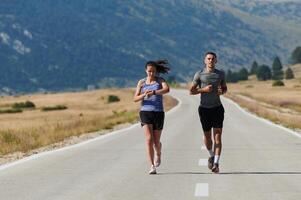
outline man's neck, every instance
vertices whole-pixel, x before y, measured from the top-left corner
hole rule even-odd
[[[206,71],[211,73],[212,72],[214,71],[215,67],[210,67],[206,66]]]

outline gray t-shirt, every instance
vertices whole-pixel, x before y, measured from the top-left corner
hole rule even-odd
[[[205,68],[204,69],[199,71],[195,73],[193,80],[193,84],[199,86],[197,87],[202,88],[208,85],[212,85],[212,91],[209,93],[201,93],[200,98],[200,106],[206,108],[211,108],[216,107],[221,105],[220,97],[217,93],[219,85],[224,86],[226,85],[225,80],[225,74],[223,71],[216,69],[215,68],[213,72],[207,72]]]

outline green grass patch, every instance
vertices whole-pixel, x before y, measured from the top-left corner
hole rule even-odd
[[[0,114],[8,114],[19,113],[23,112],[23,110],[19,108],[12,108],[10,109],[2,109],[0,110]]]
[[[36,107],[34,103],[30,101],[25,101],[27,102],[14,103],[12,106],[13,109],[18,109],[31,108],[31,109]]]
[[[60,110],[64,110],[68,109],[68,107],[64,105],[57,105],[55,106],[50,106],[42,107],[41,110],[44,111],[51,111]]]

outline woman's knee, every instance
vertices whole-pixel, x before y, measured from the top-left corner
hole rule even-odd
[[[146,139],[146,143],[150,145],[154,144],[154,141],[152,137],[147,137]]]

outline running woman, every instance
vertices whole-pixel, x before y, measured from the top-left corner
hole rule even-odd
[[[205,67],[201,70],[195,73],[192,84],[190,88],[190,94],[195,95],[200,94],[200,105],[198,109],[201,124],[203,129],[204,135],[203,139],[206,147],[209,153],[208,167],[212,172],[217,173],[219,172],[219,159],[221,154],[222,146],[222,132],[224,117],[224,108],[222,104],[219,96],[227,92],[227,86],[225,80],[225,73],[215,68],[215,64],[217,63],[217,55],[213,52],[207,52],[204,59]],[[213,136],[214,146],[212,140],[212,128],[213,130]]]
[[[146,78],[140,80],[137,85],[136,91],[134,97],[134,101],[137,102],[141,101],[140,117],[141,125],[144,131],[146,139],[146,148],[148,161],[151,167],[150,168],[149,174],[156,174],[156,167],[159,167],[161,160],[161,153],[162,145],[160,141],[161,134],[163,129],[165,115],[163,105],[163,94],[169,93],[169,86],[165,80],[159,76],[161,72],[162,73],[166,73],[170,70],[168,66],[168,60],[160,60],[156,61],[148,61],[145,65],[145,69],[147,76]]]

